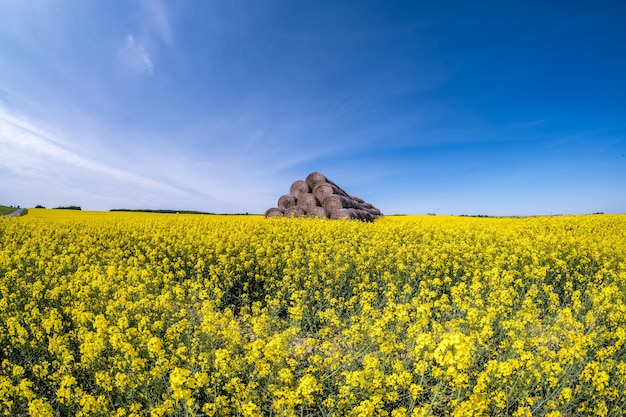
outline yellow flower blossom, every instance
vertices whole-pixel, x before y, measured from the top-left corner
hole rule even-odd
[[[261,216],[217,216],[82,212],[34,209],[27,216],[0,220],[0,415],[101,415],[134,416],[201,415],[386,415],[390,416],[589,415],[622,415],[626,392],[626,294],[626,215],[501,218],[495,219],[446,216],[387,216],[370,223],[293,219],[266,219]]]
[[[28,407],[28,411],[31,417],[54,417],[54,410],[52,406],[48,401],[44,399],[39,398],[33,400],[29,402]]]

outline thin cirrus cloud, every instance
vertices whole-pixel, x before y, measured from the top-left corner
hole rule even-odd
[[[119,57],[123,68],[132,73],[153,75],[155,67],[153,60],[145,43],[155,43],[155,41],[166,45],[171,45],[172,41],[172,30],[167,11],[161,1],[142,1],[140,5],[138,17],[139,25],[137,29],[140,34],[132,33],[126,35],[124,43],[119,52]]]
[[[66,171],[68,176],[78,173],[92,173],[118,181],[134,184],[139,187],[146,187],[157,192],[167,192],[179,194],[183,191],[164,183],[127,171],[79,154],[51,135],[40,129],[28,121],[12,115],[0,108],[0,141],[3,151],[0,161],[0,168],[18,175],[23,175],[27,171],[31,177],[36,177],[40,181],[45,181],[45,171],[40,169],[41,165],[57,166]]]
[[[152,75],[154,72],[154,64],[143,43],[137,41],[133,35],[127,35],[124,43],[119,52],[119,57],[121,65],[126,71],[137,74],[145,74]]]
[[[228,159],[221,162],[214,161],[209,164],[171,152],[167,159],[167,178],[163,178],[163,160],[151,162],[147,152],[142,150],[143,158],[130,163],[128,158],[121,160],[109,155],[85,155],[85,151],[76,137],[55,134],[49,129],[0,107],[0,174],[7,179],[6,190],[12,192],[19,201],[29,204],[68,204],[67,201],[73,201],[88,208],[144,208],[148,207],[187,208],[190,203],[194,208],[211,201],[211,210],[229,212],[249,206],[250,201],[268,199],[268,188],[261,183],[249,188],[244,178],[234,170],[228,179],[223,179],[223,172],[232,170],[239,162]],[[262,205],[252,207],[257,211],[264,209]],[[232,194],[233,187],[238,188],[240,192]],[[132,153],[137,156],[137,148]]]
[[[166,44],[171,44],[172,40],[172,29],[167,10],[161,1],[151,0],[147,1],[143,1],[141,4],[143,12],[142,15],[145,16],[141,21],[147,32],[156,34],[159,39]]]

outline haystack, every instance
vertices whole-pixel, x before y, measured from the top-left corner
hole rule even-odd
[[[278,200],[278,207],[268,209],[265,214],[266,217],[314,217],[332,219],[351,219],[367,221],[373,221],[383,214],[377,208],[361,199],[350,195],[336,184],[319,172],[313,172],[307,176],[305,180],[297,180],[291,185],[289,194],[281,196]]]

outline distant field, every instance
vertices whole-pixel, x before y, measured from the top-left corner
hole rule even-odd
[[[28,216],[0,224],[0,415],[255,416],[479,416],[502,415],[525,416],[623,415],[626,399],[626,215],[570,216],[496,219],[435,216],[398,216],[381,218],[372,223],[301,219],[266,219],[261,216],[213,216],[31,209]]]
[[[0,216],[13,212],[17,208],[6,206],[0,205]]]

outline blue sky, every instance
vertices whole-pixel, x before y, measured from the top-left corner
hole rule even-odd
[[[298,179],[318,170],[352,194],[367,200],[387,214],[406,213],[521,215],[626,211],[626,4],[622,1],[295,1],[167,1],[0,0],[0,204],[31,206],[79,205],[84,209],[141,208],[263,213]]]

